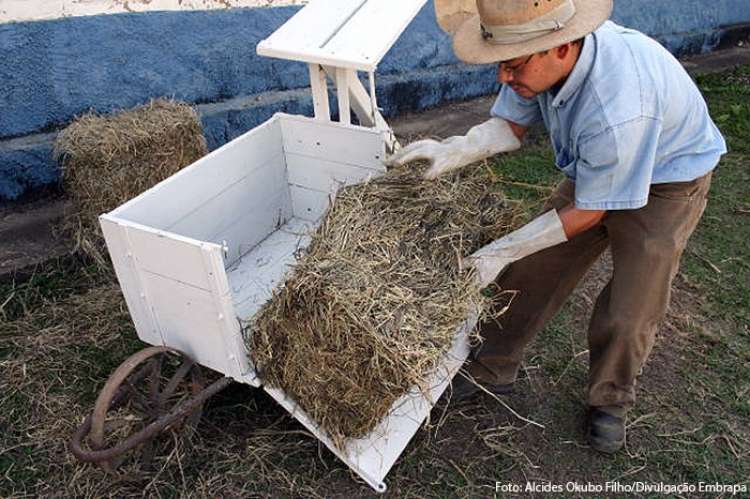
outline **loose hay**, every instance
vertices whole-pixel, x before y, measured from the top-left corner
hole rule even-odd
[[[108,267],[104,245],[97,218],[100,214],[108,212],[205,155],[207,148],[199,116],[188,104],[158,98],[148,104],[107,116],[90,113],[81,116],[59,134],[55,143],[54,153],[62,166],[65,189],[73,201],[75,211],[66,218],[63,230],[74,238],[76,250],[80,249],[94,259],[101,268]]]
[[[516,227],[520,213],[493,184],[493,173],[486,167],[471,167],[458,176],[430,181],[421,180],[422,169],[409,165],[364,184],[343,189],[313,237],[310,246],[283,287],[252,319],[248,341],[254,361],[266,384],[283,388],[340,446],[346,438],[361,438],[374,429],[395,401],[415,385],[426,391],[427,378],[450,348],[456,330],[471,313],[486,306],[488,301],[472,283],[471,273],[461,268],[460,259]]]

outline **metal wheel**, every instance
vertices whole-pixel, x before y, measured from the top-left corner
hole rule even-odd
[[[195,428],[200,418],[205,400],[231,383],[230,378],[223,378],[206,388],[199,366],[190,358],[173,349],[166,347],[149,347],[131,356],[113,372],[98,397],[93,410],[75,434],[71,442],[71,450],[79,459],[89,462],[95,462],[108,472],[113,472],[129,458],[139,458],[143,467],[148,468],[161,443],[159,437],[163,432],[181,430],[189,435]]]

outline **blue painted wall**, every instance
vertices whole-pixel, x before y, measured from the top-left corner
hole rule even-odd
[[[164,12],[72,18],[49,21],[0,25],[0,199],[14,199],[29,190],[55,182],[60,174],[49,153],[55,130],[63,127],[78,114],[93,108],[101,112],[132,107],[157,96],[169,96],[198,105],[211,149],[215,148],[262,122],[278,111],[310,115],[313,108],[306,88],[308,72],[303,64],[256,56],[255,46],[298,10],[298,6],[199,12]],[[384,59],[378,70],[378,98],[386,116],[495,92],[494,68],[459,64],[452,53],[449,37],[438,29],[431,3],[422,10]],[[750,3],[746,0],[722,0],[707,2],[696,0],[631,1],[618,0],[612,17],[618,22],[639,29],[657,38],[676,54],[711,50],[720,40],[725,26],[750,20]]]

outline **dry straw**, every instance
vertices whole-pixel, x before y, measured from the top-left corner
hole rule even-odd
[[[485,166],[470,167],[458,175],[427,182],[421,179],[423,169],[413,164],[361,185],[343,188],[314,236],[309,248],[285,284],[253,319],[247,333],[252,356],[267,385],[282,387],[340,446],[348,438],[359,438],[373,430],[389,410],[392,404],[414,385],[424,389],[429,376],[450,348],[456,330],[474,310],[486,308],[486,300],[472,282],[470,272],[461,267],[461,258],[511,230],[519,220],[519,210],[496,188],[492,172]]]
[[[75,248],[89,255],[102,268],[109,267],[97,218],[100,214],[110,211],[208,153],[199,118],[194,110],[186,104],[158,98],[145,105],[106,116],[89,113],[79,117],[58,135],[55,145],[55,155],[62,166],[65,190],[73,200],[74,210],[66,219],[64,231],[75,239]]]

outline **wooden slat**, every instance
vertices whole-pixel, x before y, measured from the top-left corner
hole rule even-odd
[[[185,238],[172,234],[156,231],[142,227],[131,226],[127,226],[127,236],[136,266],[138,270],[160,275],[206,291],[210,289],[208,278],[203,267],[202,246],[210,244],[196,241],[191,242]]]
[[[258,44],[257,50],[259,55],[266,55],[270,52],[279,52],[291,55],[293,60],[306,60],[293,57],[298,52],[305,52],[314,53],[319,51],[330,39],[367,0],[312,0],[308,5],[297,13],[269,37]]]
[[[370,94],[365,88],[355,74],[349,81],[350,104],[353,110],[359,119],[361,125],[365,127],[374,127],[382,131],[389,131],[390,127],[378,109],[376,103],[371,100]],[[331,78],[335,77],[336,72],[336,68],[331,66],[324,66],[324,69]],[[375,116],[373,121],[373,108],[374,106]]]
[[[212,236],[223,231],[225,227],[246,213],[260,209],[264,209],[269,201],[278,197],[286,190],[286,175],[283,155],[278,155],[268,163],[251,169],[245,176],[228,185],[221,192],[204,203],[196,206],[189,215],[184,217],[177,223],[167,226],[165,230],[202,240],[212,241]],[[253,151],[247,150],[245,154],[251,156]]]
[[[227,354],[226,363],[226,369],[221,372],[243,383],[248,383],[256,387],[260,385],[260,381],[249,357],[238,316],[233,305],[232,294],[230,290],[224,262],[221,253],[217,251],[204,251],[204,267],[210,276],[211,294],[214,304],[219,313],[218,320],[225,349]]]
[[[377,99],[370,100],[370,95],[358,78],[350,85],[350,91],[352,95],[352,103],[356,102],[362,109],[353,106],[359,117],[364,126],[373,126],[382,131],[390,131],[391,129],[377,107]],[[370,91],[375,92],[374,84],[374,80]],[[374,122],[372,122],[372,116],[374,112]],[[362,116],[368,116],[363,119]]]
[[[344,61],[358,61],[365,71],[373,70],[413,18],[425,4],[425,0],[369,0],[341,29],[325,47],[327,52]]]
[[[291,217],[292,207],[286,176],[286,170],[283,156],[278,156],[269,163],[253,170],[246,176],[227,188],[219,195],[200,206],[177,224],[169,227],[170,231],[200,240],[222,244],[225,240],[232,250],[242,245],[246,247],[253,246],[265,238],[279,224]],[[227,258],[231,261],[240,255],[234,253]],[[251,157],[252,151],[247,149],[246,154]]]
[[[357,184],[368,179],[383,174],[380,170],[359,167],[316,158],[289,153],[286,158],[287,162],[288,176],[290,184],[326,192],[331,192],[331,187]]]
[[[249,209],[239,213],[232,219],[218,232],[211,235],[208,240],[222,244],[226,243],[227,249],[225,260],[228,266],[242,255],[249,251],[271,234],[281,225],[293,217],[293,208],[289,189],[286,185],[283,192],[278,192],[268,198],[268,201],[257,204],[257,209]]]
[[[362,127],[346,126],[336,123],[322,123],[309,118],[299,117],[288,115],[279,115],[282,129],[284,148],[285,153],[296,154],[385,171],[383,163],[385,150],[382,133],[376,130]]]
[[[336,73],[336,81],[339,117],[339,122],[346,124],[351,124],[350,86],[350,79],[356,79],[356,76],[353,70],[344,68],[337,68]]]
[[[197,288],[164,276],[145,272],[145,284],[149,298],[149,304],[154,312],[166,345],[184,352],[199,364],[226,374],[237,370],[229,365],[229,356],[224,339],[224,324],[219,315],[223,312],[217,308],[216,303],[210,291]],[[203,269],[202,263],[199,268]]]
[[[160,345],[164,344],[163,340],[155,323],[150,309],[148,305],[144,286],[140,281],[138,272],[134,264],[134,259],[128,241],[125,227],[109,216],[103,215],[100,219],[100,223],[111,259],[131,317],[136,328],[137,334],[142,341],[152,345]]]

